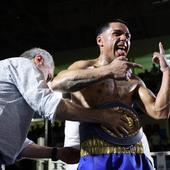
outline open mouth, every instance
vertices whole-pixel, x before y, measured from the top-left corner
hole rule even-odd
[[[128,50],[128,44],[125,42],[120,42],[116,44],[115,45],[115,50],[114,51],[115,57],[123,56],[127,56]]]

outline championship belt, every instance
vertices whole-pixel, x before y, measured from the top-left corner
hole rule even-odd
[[[140,123],[137,115],[134,109],[133,108],[126,105],[117,103],[118,104],[113,103],[109,103],[99,106],[98,108],[102,109],[106,109],[109,108],[113,109],[113,115],[116,111],[116,113],[123,114],[124,116],[127,120],[129,128],[128,134],[121,137],[116,135],[104,126],[102,125],[95,125],[95,130],[99,137],[100,137],[108,142],[113,144],[124,145],[131,145],[135,144],[141,140],[143,133],[143,131],[140,125]]]

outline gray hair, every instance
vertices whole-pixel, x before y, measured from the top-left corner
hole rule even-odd
[[[45,50],[40,48],[34,48],[30,49],[21,54],[19,57],[22,57],[27,58],[31,60],[37,55],[39,54],[43,56],[44,62],[44,64],[49,66],[53,68],[54,68],[54,62],[53,58],[51,54]]]

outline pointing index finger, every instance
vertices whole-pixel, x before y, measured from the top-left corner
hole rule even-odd
[[[161,42],[159,42],[159,48],[160,54],[164,55],[165,53],[165,51]]]
[[[128,66],[132,68],[138,68],[143,69],[143,66],[140,64],[135,63],[131,62],[128,62]]]

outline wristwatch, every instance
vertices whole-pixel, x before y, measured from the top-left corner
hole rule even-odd
[[[57,155],[58,151],[57,147],[53,147],[51,153],[51,157],[52,161],[57,161],[58,159]]]

